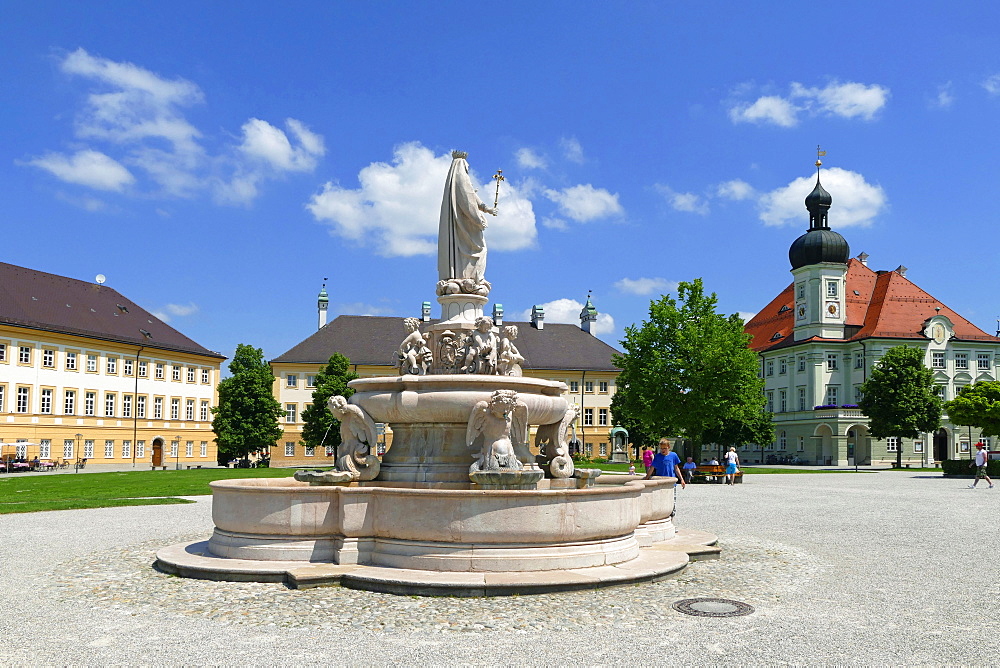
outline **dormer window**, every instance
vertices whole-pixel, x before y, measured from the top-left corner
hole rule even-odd
[[[789,306],[787,305],[783,305],[779,310],[779,314],[786,312],[791,310]]]
[[[783,334],[780,332],[775,332],[772,336],[770,340],[773,341],[783,338]]]

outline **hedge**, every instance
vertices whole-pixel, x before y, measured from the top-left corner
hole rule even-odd
[[[968,458],[962,458],[960,459],[947,459],[942,462],[942,469],[945,477],[974,477],[975,469],[969,467],[970,462],[975,461]],[[1000,460],[990,460],[987,465],[987,474],[991,477],[1000,477]]]

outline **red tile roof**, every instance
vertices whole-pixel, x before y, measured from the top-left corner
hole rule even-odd
[[[846,281],[845,338],[836,341],[854,341],[873,338],[923,339],[924,324],[927,319],[938,314],[948,317],[953,324],[956,339],[1000,342],[998,338],[988,334],[926,292],[896,271],[873,271],[853,257],[848,263]],[[746,324],[745,331],[752,336],[750,347],[758,352],[782,348],[805,342],[794,340],[794,303],[793,286],[791,284]],[[809,341],[824,340],[813,336]]]
[[[225,360],[223,355],[206,349],[168,325],[110,287],[86,282],[0,262],[0,323],[23,328],[75,335],[149,348],[191,353]]]

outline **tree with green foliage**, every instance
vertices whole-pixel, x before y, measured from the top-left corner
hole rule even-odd
[[[922,433],[935,431],[940,425],[942,402],[935,392],[932,371],[923,364],[925,354],[922,349],[903,345],[890,348],[873,367],[868,379],[860,388],[863,395],[858,407],[869,419],[869,431],[874,438],[883,439],[888,437],[915,438]],[[896,468],[902,468],[902,447],[897,447]]]
[[[650,303],[648,321],[627,327],[622,344],[626,354],[614,356],[614,364],[621,369],[613,409],[616,421],[630,426],[652,442],[662,436],[679,436],[691,441],[696,459],[700,459],[702,444],[712,442],[726,444],[771,442],[773,435],[770,413],[764,410],[765,400],[757,355],[748,346],[750,337],[744,331],[744,323],[737,314],[726,316],[716,312],[717,295],[704,295],[702,280],[679,283],[676,300],[668,294]]]
[[[245,344],[239,344],[229,367],[231,376],[220,381],[218,386],[219,404],[211,409],[214,415],[212,425],[218,447],[218,460],[222,465],[233,459],[247,459],[250,452],[270,453],[270,448],[284,433],[278,421],[282,414],[281,406],[273,395],[274,375],[261,350]]]
[[[955,399],[944,404],[944,409],[951,422],[959,425],[976,427],[985,435],[1000,436],[1000,381],[981,381],[963,388]]]
[[[350,359],[339,353],[334,353],[324,368],[320,369],[315,381],[315,389],[312,395],[312,403],[301,413],[304,424],[301,442],[308,447],[333,446],[335,459],[341,441],[339,429],[340,421],[335,419],[326,404],[331,397],[339,395],[349,398],[355,391],[347,385],[349,381],[356,379],[358,375],[350,370]]]

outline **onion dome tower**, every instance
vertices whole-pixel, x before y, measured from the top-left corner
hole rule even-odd
[[[792,273],[795,278],[795,321],[794,340],[802,340],[815,336],[823,338],[842,338],[844,334],[845,316],[844,311],[847,265],[850,253],[849,245],[843,236],[828,227],[828,212],[832,204],[832,196],[823,187],[820,180],[821,161],[817,159],[815,165],[817,169],[817,178],[814,190],[804,199],[810,218],[809,230],[793,242],[788,250]],[[824,150],[817,149],[818,158],[826,154]]]
[[[317,299],[318,319],[318,329],[323,328],[327,323],[327,314],[329,303],[329,299],[326,287],[326,278],[325,278]]]

